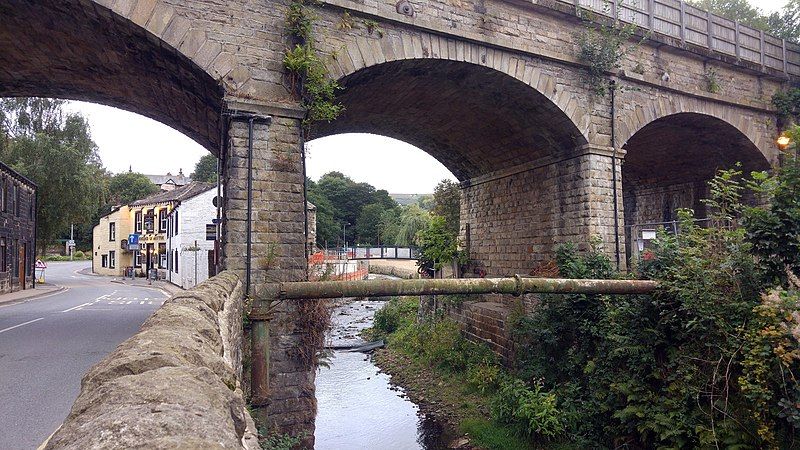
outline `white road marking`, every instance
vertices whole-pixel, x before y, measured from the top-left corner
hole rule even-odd
[[[92,304],[92,302],[88,302],[83,304],[61,311],[63,313],[69,312],[74,310],[79,309],[85,306],[88,306]]]
[[[22,326],[36,322],[45,319],[43,318],[37,318],[17,325],[0,330],[0,333],[4,333],[4,332],[12,330]]]
[[[142,305],[146,303],[144,301],[140,301],[139,304]]]

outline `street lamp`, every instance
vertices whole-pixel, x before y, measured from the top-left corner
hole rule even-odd
[[[344,260],[342,274],[341,274],[343,278],[345,274],[347,269],[347,265],[348,253],[346,239],[346,229],[347,225],[351,225],[349,223],[345,222],[343,225],[343,240]]]
[[[791,137],[788,134],[784,132],[779,137],[776,141],[777,144],[780,150],[785,150],[791,145],[792,141]]]

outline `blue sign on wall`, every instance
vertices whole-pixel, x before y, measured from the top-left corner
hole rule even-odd
[[[138,234],[129,234],[128,241],[128,249],[131,250],[139,250],[139,239],[140,235]]]

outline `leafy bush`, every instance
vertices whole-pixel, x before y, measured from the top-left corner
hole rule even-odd
[[[267,450],[291,450],[297,446],[302,440],[304,436],[293,436],[286,434],[270,434],[261,438],[260,443],[262,449]]]
[[[411,324],[416,316],[419,303],[418,298],[408,297],[394,297],[386,305],[375,313],[373,326],[374,330],[373,337],[383,337],[396,331],[400,328]]]
[[[527,436],[550,439],[560,436],[565,430],[564,417],[557,407],[556,394],[544,390],[542,381],[536,380],[530,387],[520,379],[509,377],[500,382],[498,392],[492,404],[492,411],[496,420],[501,423],[519,425]]]
[[[709,227],[698,227],[690,210],[679,211],[679,235],[660,233],[650,257],[640,265],[641,275],[660,281],[660,290],[652,296],[545,296],[532,316],[520,320],[515,333],[519,341],[518,361],[521,377],[533,386],[540,378],[557,399],[556,408],[562,412],[569,436],[584,447],[683,448],[725,447],[730,448],[796,448],[797,382],[795,375],[800,370],[798,293],[775,288],[778,276],[798,256],[785,254],[783,259],[769,252],[780,248],[780,241],[794,236],[770,235],[765,229],[739,228],[742,213],[747,224],[763,224],[749,219],[759,208],[746,208],[739,203],[745,192],[738,170],[723,171],[710,183],[711,199],[707,202],[712,213]],[[586,278],[608,277],[610,264],[597,250],[581,255],[568,245],[557,252],[561,275]],[[770,201],[770,223],[784,222],[782,230],[792,230],[799,219],[777,207],[788,208],[795,180],[800,178],[800,171],[758,183],[765,186],[781,185],[787,200]],[[763,260],[768,258],[786,263],[774,265]],[[779,280],[788,286],[790,274]],[[754,243],[754,235],[765,240]]]
[[[74,257],[78,259],[82,259],[85,258],[85,255],[83,251],[82,251],[79,250],[74,253]]]
[[[471,367],[486,363],[496,363],[496,356],[484,345],[474,343],[464,338],[457,323],[449,319],[439,319],[441,320],[407,326],[399,330],[392,338],[392,342],[405,352],[418,357],[427,364],[446,370],[457,371],[465,371]]]

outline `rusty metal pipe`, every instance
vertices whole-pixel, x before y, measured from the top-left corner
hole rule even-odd
[[[571,294],[620,294],[625,295],[648,294],[654,292],[658,286],[657,282],[644,280],[601,280],[526,278],[518,276],[505,278],[432,279],[332,281],[310,282],[289,282],[269,284],[263,293],[266,298],[283,300],[298,299],[313,299],[355,297],[374,297],[457,294],[503,294],[520,295],[530,293]]]
[[[252,393],[250,403],[255,406],[262,406],[267,404],[269,392],[269,364],[270,356],[269,333],[269,321],[260,319],[252,321],[251,332],[251,358],[250,362],[251,388]]]

